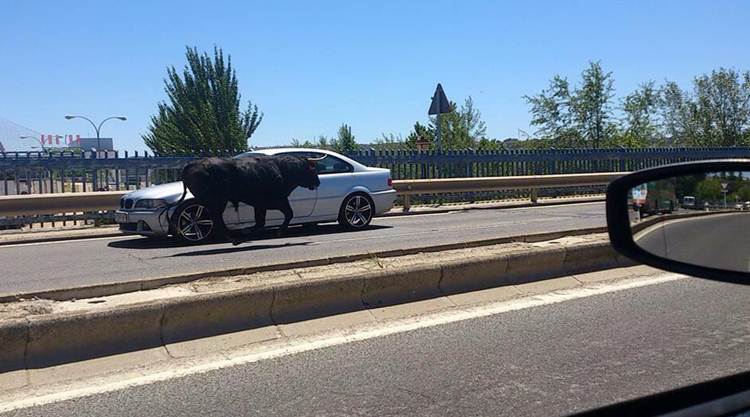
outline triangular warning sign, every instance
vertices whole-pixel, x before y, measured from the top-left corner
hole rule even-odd
[[[450,105],[448,100],[446,96],[440,83],[438,83],[434,94],[432,100],[431,105],[428,111],[428,115],[435,115],[450,112]]]

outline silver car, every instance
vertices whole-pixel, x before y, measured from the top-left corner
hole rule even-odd
[[[368,167],[337,153],[325,150],[301,148],[282,148],[251,151],[235,156],[239,158],[255,155],[289,155],[313,158],[325,157],[317,162],[320,185],[316,190],[297,187],[289,197],[294,214],[291,224],[312,224],[337,221],[347,230],[356,230],[366,228],[374,216],[386,212],[392,208],[396,195],[388,169]],[[120,209],[115,212],[115,219],[124,233],[148,236],[174,236],[186,242],[202,242],[214,238],[216,231],[211,216],[207,209],[194,200],[189,192],[184,201],[176,205],[183,192],[183,185],[181,181],[149,187],[127,193],[121,198]],[[237,212],[230,203],[222,215],[228,228],[235,230],[254,226],[254,213],[252,207],[241,203]],[[283,214],[277,210],[268,210],[266,226],[277,226],[283,222]]]

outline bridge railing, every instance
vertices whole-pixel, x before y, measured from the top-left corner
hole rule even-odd
[[[393,179],[427,179],[469,177],[488,177],[630,171],[671,163],[697,160],[750,157],[750,147],[734,147],[730,148],[662,148],[616,149],[507,150],[497,151],[465,150],[439,152],[404,150],[363,150],[347,155],[366,165],[391,169]],[[83,192],[101,190],[128,190],[179,180],[182,166],[196,157],[162,157],[147,153],[110,151],[96,154],[92,151],[47,153],[37,152],[12,152],[0,153],[0,195],[55,193],[60,192]]]
[[[619,172],[613,173],[596,173],[528,176],[442,179],[426,180],[395,180],[393,186],[399,195],[406,197],[417,195],[487,191],[549,188],[550,187],[574,187],[598,185],[605,185],[625,173]],[[34,216],[73,212],[114,211],[119,207],[119,200],[127,192],[121,191],[69,193],[30,195],[0,196],[0,217]],[[409,209],[408,200],[405,209]],[[532,200],[535,194],[531,192]]]
[[[750,158],[750,147],[726,148],[660,148],[614,149],[504,150],[495,151],[465,150],[439,152],[407,150],[363,150],[347,155],[363,164],[391,169],[393,180],[426,180],[452,178],[475,178],[631,171],[671,163],[711,159],[738,158]],[[80,193],[98,190],[119,191],[137,189],[157,184],[180,180],[181,168],[196,157],[162,157],[147,153],[110,151],[106,152],[79,151],[75,152],[12,152],[0,153],[0,195],[67,193]],[[492,200],[522,197],[523,191],[499,190],[414,195],[400,198],[399,204]],[[567,187],[563,190],[540,189],[540,195],[557,195],[564,191],[569,195],[602,192],[603,186],[582,186],[578,188]],[[99,211],[39,218],[43,221],[96,219],[103,216]],[[0,219],[0,225],[16,222],[12,219]]]

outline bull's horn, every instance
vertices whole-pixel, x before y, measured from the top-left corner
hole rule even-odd
[[[320,161],[327,157],[327,155],[324,155],[324,156],[317,158],[307,158],[308,161],[315,162]]]

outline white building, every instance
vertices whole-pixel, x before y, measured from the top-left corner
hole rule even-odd
[[[41,151],[39,141],[42,134],[39,132],[6,119],[0,117],[0,152],[25,151]],[[34,138],[21,139],[21,136],[30,136]]]

